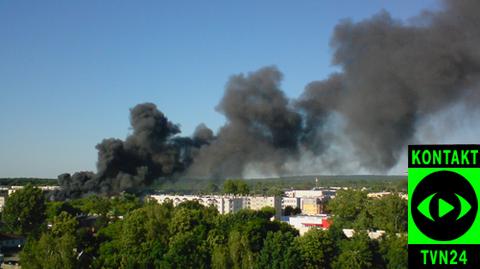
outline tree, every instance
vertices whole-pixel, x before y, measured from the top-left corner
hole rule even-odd
[[[296,245],[299,250],[302,260],[303,268],[308,268],[312,269],[317,268],[329,268],[333,257],[335,253],[335,244],[329,232],[318,229],[312,229],[300,237],[296,238]]]
[[[213,182],[209,182],[206,187],[205,189],[205,193],[210,194],[218,193],[219,192],[219,188],[218,185]]]
[[[102,197],[97,195],[91,195],[84,198],[78,199],[71,202],[72,206],[80,210],[85,213],[90,214],[105,216],[107,216],[107,215],[111,209],[112,208],[110,199],[106,197]]]
[[[372,268],[373,262],[373,254],[372,249],[370,245],[370,240],[368,236],[365,232],[358,232],[350,239],[343,240],[340,244],[340,252],[336,260],[332,263],[332,268],[337,269],[365,269]]]
[[[341,190],[337,192],[335,199],[331,200],[328,205],[329,209],[334,217],[333,224],[338,226],[342,228],[351,228],[368,229],[370,225],[369,220],[370,217],[367,211],[367,206],[368,202],[367,193],[363,191],[353,190]]]
[[[76,267],[76,256],[77,258],[75,237],[71,234],[67,234],[60,237],[56,237],[51,234],[45,233],[44,232],[38,241],[33,241],[27,242],[27,244],[21,253],[20,258],[22,262],[22,268],[48,268],[61,269],[65,268],[68,269]]]
[[[73,235],[76,233],[78,225],[79,224],[75,217],[71,216],[71,215],[64,211],[54,218],[53,223],[51,231],[52,234],[57,237],[60,237],[68,234]]]
[[[232,268],[237,269],[248,268],[252,268],[254,264],[254,253],[251,251],[248,238],[238,230],[235,230],[230,233],[228,243],[229,255],[231,260]]]
[[[197,230],[177,234],[171,239],[169,249],[164,258],[168,268],[210,268],[210,254],[206,242],[202,238],[202,234]]]
[[[31,237],[28,241],[20,256],[22,263],[22,267],[27,268],[76,268],[77,264],[77,247],[78,243],[75,234],[78,223],[75,217],[72,216],[65,212],[61,212],[59,216],[55,217],[51,232],[44,233],[37,242]]]
[[[99,237],[104,241],[100,246],[98,259],[95,262],[95,267],[104,268],[152,268],[160,266],[163,254],[167,251],[169,239],[168,223],[171,218],[173,208],[171,203],[161,204],[148,204],[129,213],[123,221],[118,220],[99,231]]]
[[[74,216],[81,213],[82,212],[78,209],[73,207],[69,202],[59,201],[51,201],[53,202],[48,202],[46,205],[46,219],[50,221],[51,221],[62,212],[66,212],[71,215]]]
[[[389,269],[404,269],[408,268],[407,240],[406,235],[388,234],[380,241],[380,251],[386,263],[386,267]]]
[[[125,216],[128,213],[136,209],[141,207],[142,204],[138,197],[132,194],[126,193],[122,194],[122,195],[114,197],[115,198],[110,199],[110,205],[112,214],[117,217],[121,216]]]
[[[373,199],[369,205],[369,211],[372,216],[373,222],[373,227],[380,229],[385,230],[392,233],[403,233],[407,231],[408,213],[408,201],[395,194],[382,197],[378,199]]]
[[[293,208],[292,206],[286,206],[284,210],[284,214],[285,216],[289,216],[301,214],[301,209],[297,207]]]
[[[45,212],[46,208],[44,196],[41,190],[32,186],[30,183],[23,188],[17,191],[10,196],[6,201],[2,216],[4,222],[8,229],[15,233],[25,235],[37,235],[41,229],[43,223],[45,219]]]
[[[269,232],[265,240],[263,247],[258,256],[255,266],[257,268],[270,268],[274,269],[293,268],[302,268],[300,256],[298,252],[294,245],[294,235],[288,232],[277,231],[279,232]]]
[[[227,194],[246,195],[250,194],[250,190],[247,184],[244,180],[235,180],[229,179],[224,182],[223,187],[223,192]]]

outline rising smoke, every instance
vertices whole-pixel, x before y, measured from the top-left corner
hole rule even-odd
[[[346,20],[336,26],[331,42],[334,51],[333,62],[340,71],[323,80],[310,83],[298,100],[289,100],[280,88],[282,74],[274,67],[266,67],[252,73],[232,76],[226,86],[225,94],[216,109],[226,117],[226,124],[215,134],[201,123],[191,138],[176,136],[180,131],[178,126],[172,123],[152,104],[139,104],[131,110],[131,124],[134,132],[124,141],[117,139],[106,139],[97,145],[98,153],[97,173],[81,172],[71,176],[67,174],[59,176],[59,182],[63,187],[65,196],[77,196],[91,192],[108,194],[148,185],[154,180],[185,176],[208,177],[228,177],[241,176],[251,167],[265,174],[280,174],[299,173],[288,164],[301,162],[306,158],[324,160],[333,166],[341,165],[342,152],[354,157],[362,169],[374,172],[386,172],[396,164],[404,147],[414,140],[421,121],[455,105],[463,104],[474,110],[480,97],[479,85],[480,79],[480,0],[445,0],[441,11],[423,13],[408,24],[391,18],[388,13],[383,11],[369,19],[356,23]],[[347,144],[351,150],[341,151]],[[332,124],[334,120],[343,124]]]
[[[56,194],[57,198],[77,197],[90,193],[99,193],[110,195],[126,190],[136,190],[151,184],[153,180],[168,177],[185,170],[192,161],[192,153],[191,149],[200,147],[207,144],[209,140],[213,138],[213,133],[203,125],[198,127],[193,139],[174,136],[180,132],[179,127],[171,122],[152,103],[145,103],[135,106],[130,112],[130,123],[134,132],[124,141],[112,138],[105,139],[95,147],[98,151],[97,173],[87,172],[78,172],[72,175],[68,174],[62,174],[58,178],[62,191]]]

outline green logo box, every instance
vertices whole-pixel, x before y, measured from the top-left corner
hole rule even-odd
[[[410,145],[408,150],[408,254],[409,268],[480,268],[480,220],[478,207],[479,203],[478,194],[480,194],[480,145]]]
[[[408,224],[408,244],[480,244],[480,211],[477,212],[475,220],[469,229],[464,234],[457,238],[450,240],[439,240],[433,239],[422,232],[416,224],[413,218],[412,211],[414,210],[418,210],[418,208],[412,208],[412,201],[411,196],[414,192],[418,184],[426,177],[436,172],[447,171],[456,173],[464,177],[471,185],[478,195],[480,192],[480,168],[454,168],[447,167],[443,168],[408,168],[408,185],[409,201]],[[448,228],[443,232],[449,233]]]

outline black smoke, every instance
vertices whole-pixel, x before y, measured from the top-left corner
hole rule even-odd
[[[152,103],[146,103],[135,106],[130,112],[130,121],[133,132],[125,141],[113,138],[105,139],[95,147],[98,151],[97,173],[87,172],[79,172],[72,175],[68,174],[59,175],[58,181],[63,190],[55,195],[59,198],[77,197],[91,193],[98,193],[111,195],[124,191],[136,191],[151,184],[153,180],[169,177],[186,169],[192,161],[192,149],[207,144],[210,139],[208,129],[204,126],[198,127],[198,135],[192,139],[174,136],[180,132],[179,126],[172,123]]]
[[[293,109],[288,99],[280,88],[282,75],[275,67],[266,67],[249,74],[232,76],[227,84],[224,96],[217,107],[217,111],[225,115],[227,122],[219,131],[215,140],[208,145],[200,149],[192,166],[188,171],[190,176],[209,176],[218,177],[241,176],[246,166],[253,163],[261,165],[260,169],[281,171],[282,165],[288,156],[297,155],[298,138],[302,131],[302,119],[299,113]]]
[[[265,67],[251,73],[232,76],[227,83],[224,95],[216,109],[226,117],[226,124],[215,133],[203,124],[198,126],[192,137],[179,137],[180,128],[171,122],[152,104],[140,104],[131,110],[131,124],[134,132],[123,141],[118,139],[106,139],[97,145],[98,153],[97,173],[82,172],[58,177],[66,196],[82,195],[90,192],[112,194],[149,185],[153,180],[187,176],[220,178],[242,176],[246,169],[255,169],[265,173],[278,174],[293,173],[286,163],[300,160],[304,156],[323,157],[329,154],[329,149],[346,147],[334,137],[345,137],[353,150],[344,152],[354,156],[362,168],[374,172],[386,172],[398,162],[400,153],[408,143],[412,142],[422,120],[457,104],[465,104],[474,110],[479,99],[480,63],[480,0],[447,0],[442,2],[443,8],[436,12],[424,12],[407,23],[394,19],[385,11],[360,22],[342,21],[335,28],[331,42],[333,53],[333,63],[339,71],[324,80],[309,83],[300,97],[294,100],[287,98],[281,88],[282,73],[274,67]],[[332,130],[330,122],[336,120],[343,122],[343,128]]]
[[[307,121],[322,119],[326,113],[337,112],[346,122],[345,133],[353,145],[358,160],[362,166],[375,171],[386,171],[398,162],[400,151],[411,141],[418,128],[417,123],[422,119],[460,102],[477,102],[480,70],[480,15],[480,2],[473,0],[443,0],[444,9],[436,13],[426,12],[414,19],[414,23],[406,24],[394,19],[386,12],[382,12],[369,19],[357,23],[347,20],[336,26],[331,43],[334,52],[333,63],[342,70],[341,74],[326,81],[311,85],[300,99],[300,105],[307,113]],[[321,131],[322,124],[312,127]]]

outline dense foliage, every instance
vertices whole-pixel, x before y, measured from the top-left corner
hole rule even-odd
[[[237,180],[227,179],[223,184],[223,192],[226,194],[244,195],[248,195],[250,192],[250,190],[247,183],[243,180]]]
[[[41,189],[35,188],[31,184],[25,186],[25,188],[10,195],[5,204],[2,214],[2,219],[6,230],[14,233],[26,235],[34,235],[38,233],[42,225],[45,218],[45,200]]]
[[[247,184],[250,194],[265,195],[281,195],[285,189],[311,189],[315,187],[338,187],[365,188],[371,191],[384,191],[407,192],[407,176],[379,176],[365,175],[363,176],[303,176],[293,177],[273,178],[251,179],[242,181]],[[199,194],[202,193],[221,193],[224,189],[225,183],[230,181],[226,181],[211,179],[180,179],[175,181],[164,182],[160,185],[153,184],[150,188],[168,193]],[[314,180],[318,177],[318,183]]]
[[[57,185],[58,183],[57,179],[41,178],[0,178],[0,186],[23,186],[29,184],[38,186],[53,185]]]
[[[28,233],[27,228],[18,229],[17,233],[28,234],[28,240],[20,256],[23,268],[240,268],[406,268],[406,244],[404,210],[404,201],[397,196],[390,196],[380,199],[367,199],[365,192],[355,191],[340,192],[329,206],[335,217],[331,229],[325,231],[314,229],[301,236],[288,224],[271,220],[272,212],[271,207],[258,211],[242,210],[234,214],[220,215],[214,207],[206,207],[196,202],[185,202],[175,207],[171,203],[159,204],[152,202],[141,202],[137,197],[126,194],[112,198],[93,196],[65,202],[49,202],[39,198],[36,189],[30,186],[17,192],[7,207],[15,206],[20,214],[30,214],[29,219],[34,219],[39,230],[35,233]],[[363,228],[368,226],[388,230],[386,235],[378,240],[371,240]],[[358,231],[353,238],[347,239],[340,229],[354,226]],[[22,200],[27,194],[37,198],[27,203]],[[391,217],[398,215],[400,219]]]

